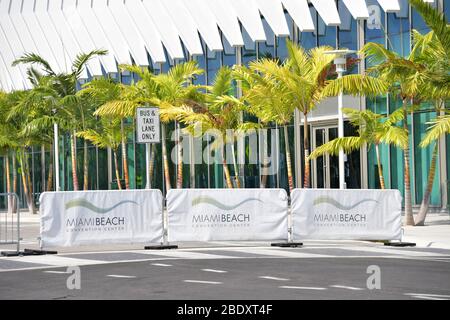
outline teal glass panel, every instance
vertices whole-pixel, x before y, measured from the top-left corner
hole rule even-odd
[[[446,156],[447,162],[446,160],[447,170],[447,175],[446,179],[447,185],[447,205],[450,206],[450,181],[449,177],[450,169],[450,135],[447,134],[446,137]],[[450,4],[449,7],[450,9]]]
[[[4,157],[0,157],[0,193],[4,193],[7,192],[6,185],[6,172],[5,159]],[[7,203],[7,199],[6,201],[5,197],[1,197],[3,198],[0,198],[0,210],[2,210],[6,209]]]
[[[428,123],[436,117],[436,112],[422,112],[414,115],[414,154],[416,189],[415,191],[417,203],[421,203],[423,196],[425,190],[428,182],[429,170],[432,158],[432,154],[434,147],[434,143],[425,148],[419,147],[420,142],[424,137],[429,126]],[[433,183],[433,187],[430,202],[431,205],[441,205],[440,183],[439,160],[437,158],[436,171]]]
[[[403,152],[400,148],[390,145],[390,178],[391,176],[390,182],[391,188],[399,190],[403,195],[404,191],[404,157]],[[389,104],[389,109],[391,113],[398,109],[402,107],[402,101],[390,95]],[[400,126],[403,124],[400,122],[396,125]]]
[[[98,190],[108,190],[108,169],[107,150],[105,149],[98,149],[98,156],[97,160],[98,164],[97,171],[98,186]]]
[[[144,189],[146,185],[146,144],[136,143],[135,148],[135,160],[136,158],[135,167],[135,174],[136,188],[139,189]]]

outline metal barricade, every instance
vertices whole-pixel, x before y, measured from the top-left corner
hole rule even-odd
[[[16,212],[14,212],[14,207],[12,210],[8,209],[4,212],[0,212],[0,245],[8,245],[15,244],[17,245],[16,249],[18,254],[20,251],[20,204],[18,195],[15,193],[0,193],[0,197],[6,197],[8,203],[10,198],[15,198],[16,202],[15,209]]]

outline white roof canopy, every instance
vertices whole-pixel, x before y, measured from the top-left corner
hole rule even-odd
[[[309,8],[314,8],[326,25],[339,26],[342,22],[334,0],[111,0],[81,0],[0,0],[0,89],[4,90],[25,89],[31,85],[26,78],[26,66],[11,67],[12,62],[26,53],[37,53],[50,62],[55,71],[67,71],[77,54],[97,49],[108,49],[108,55],[94,58],[88,63],[82,77],[87,78],[89,74],[93,76],[118,72],[117,64],[134,62],[141,66],[153,65],[184,58],[186,54],[195,55],[205,54],[204,44],[209,52],[226,50],[231,51],[240,46],[252,47],[256,41],[267,41],[273,44],[274,36],[288,36],[291,31],[285,15],[285,10],[301,31],[314,31],[315,25]],[[347,10],[354,19],[368,19],[368,14],[366,0],[342,0]],[[400,6],[397,0],[374,0],[387,12],[399,12]]]
[[[396,12],[400,11],[400,6],[398,0],[378,0],[378,2],[385,12]]]

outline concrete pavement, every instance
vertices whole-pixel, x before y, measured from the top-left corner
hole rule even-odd
[[[404,227],[403,241],[416,242],[418,246],[404,248],[383,246],[380,242],[360,241],[303,241],[304,246],[300,248],[274,248],[267,242],[246,242],[232,241],[179,243],[179,250],[143,250],[143,245],[119,245],[85,246],[69,248],[55,248],[59,255],[0,257],[0,299],[193,299],[212,299],[231,300],[264,299],[268,300],[287,299],[392,299],[449,300],[450,295],[450,220],[447,214],[429,214],[425,227]],[[22,217],[22,248],[38,248],[39,216],[31,216],[25,213]],[[68,266],[80,267],[81,289],[68,290],[67,281],[71,274]],[[371,289],[367,286],[371,266],[380,269],[381,289]],[[0,246],[0,250],[14,249],[14,246]]]
[[[69,253],[56,255],[9,258],[0,258],[0,299],[155,299],[226,300],[331,299],[348,300],[383,299],[450,300],[450,250],[427,248],[393,248],[373,243],[364,245],[356,244],[337,245],[330,243],[315,243],[302,248],[238,247],[193,248],[163,251],[147,251],[141,250],[91,253]],[[74,271],[66,266],[79,266],[80,289],[70,289],[67,284]],[[378,281],[379,287],[374,286]]]

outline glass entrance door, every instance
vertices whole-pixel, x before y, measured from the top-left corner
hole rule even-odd
[[[333,156],[326,154],[312,161],[312,167],[313,173],[312,175],[313,179],[312,183],[314,188],[339,188],[339,167],[338,156]],[[318,147],[338,137],[338,128],[335,126],[329,126],[325,127],[317,127],[313,128],[313,138],[312,144],[313,150]]]

